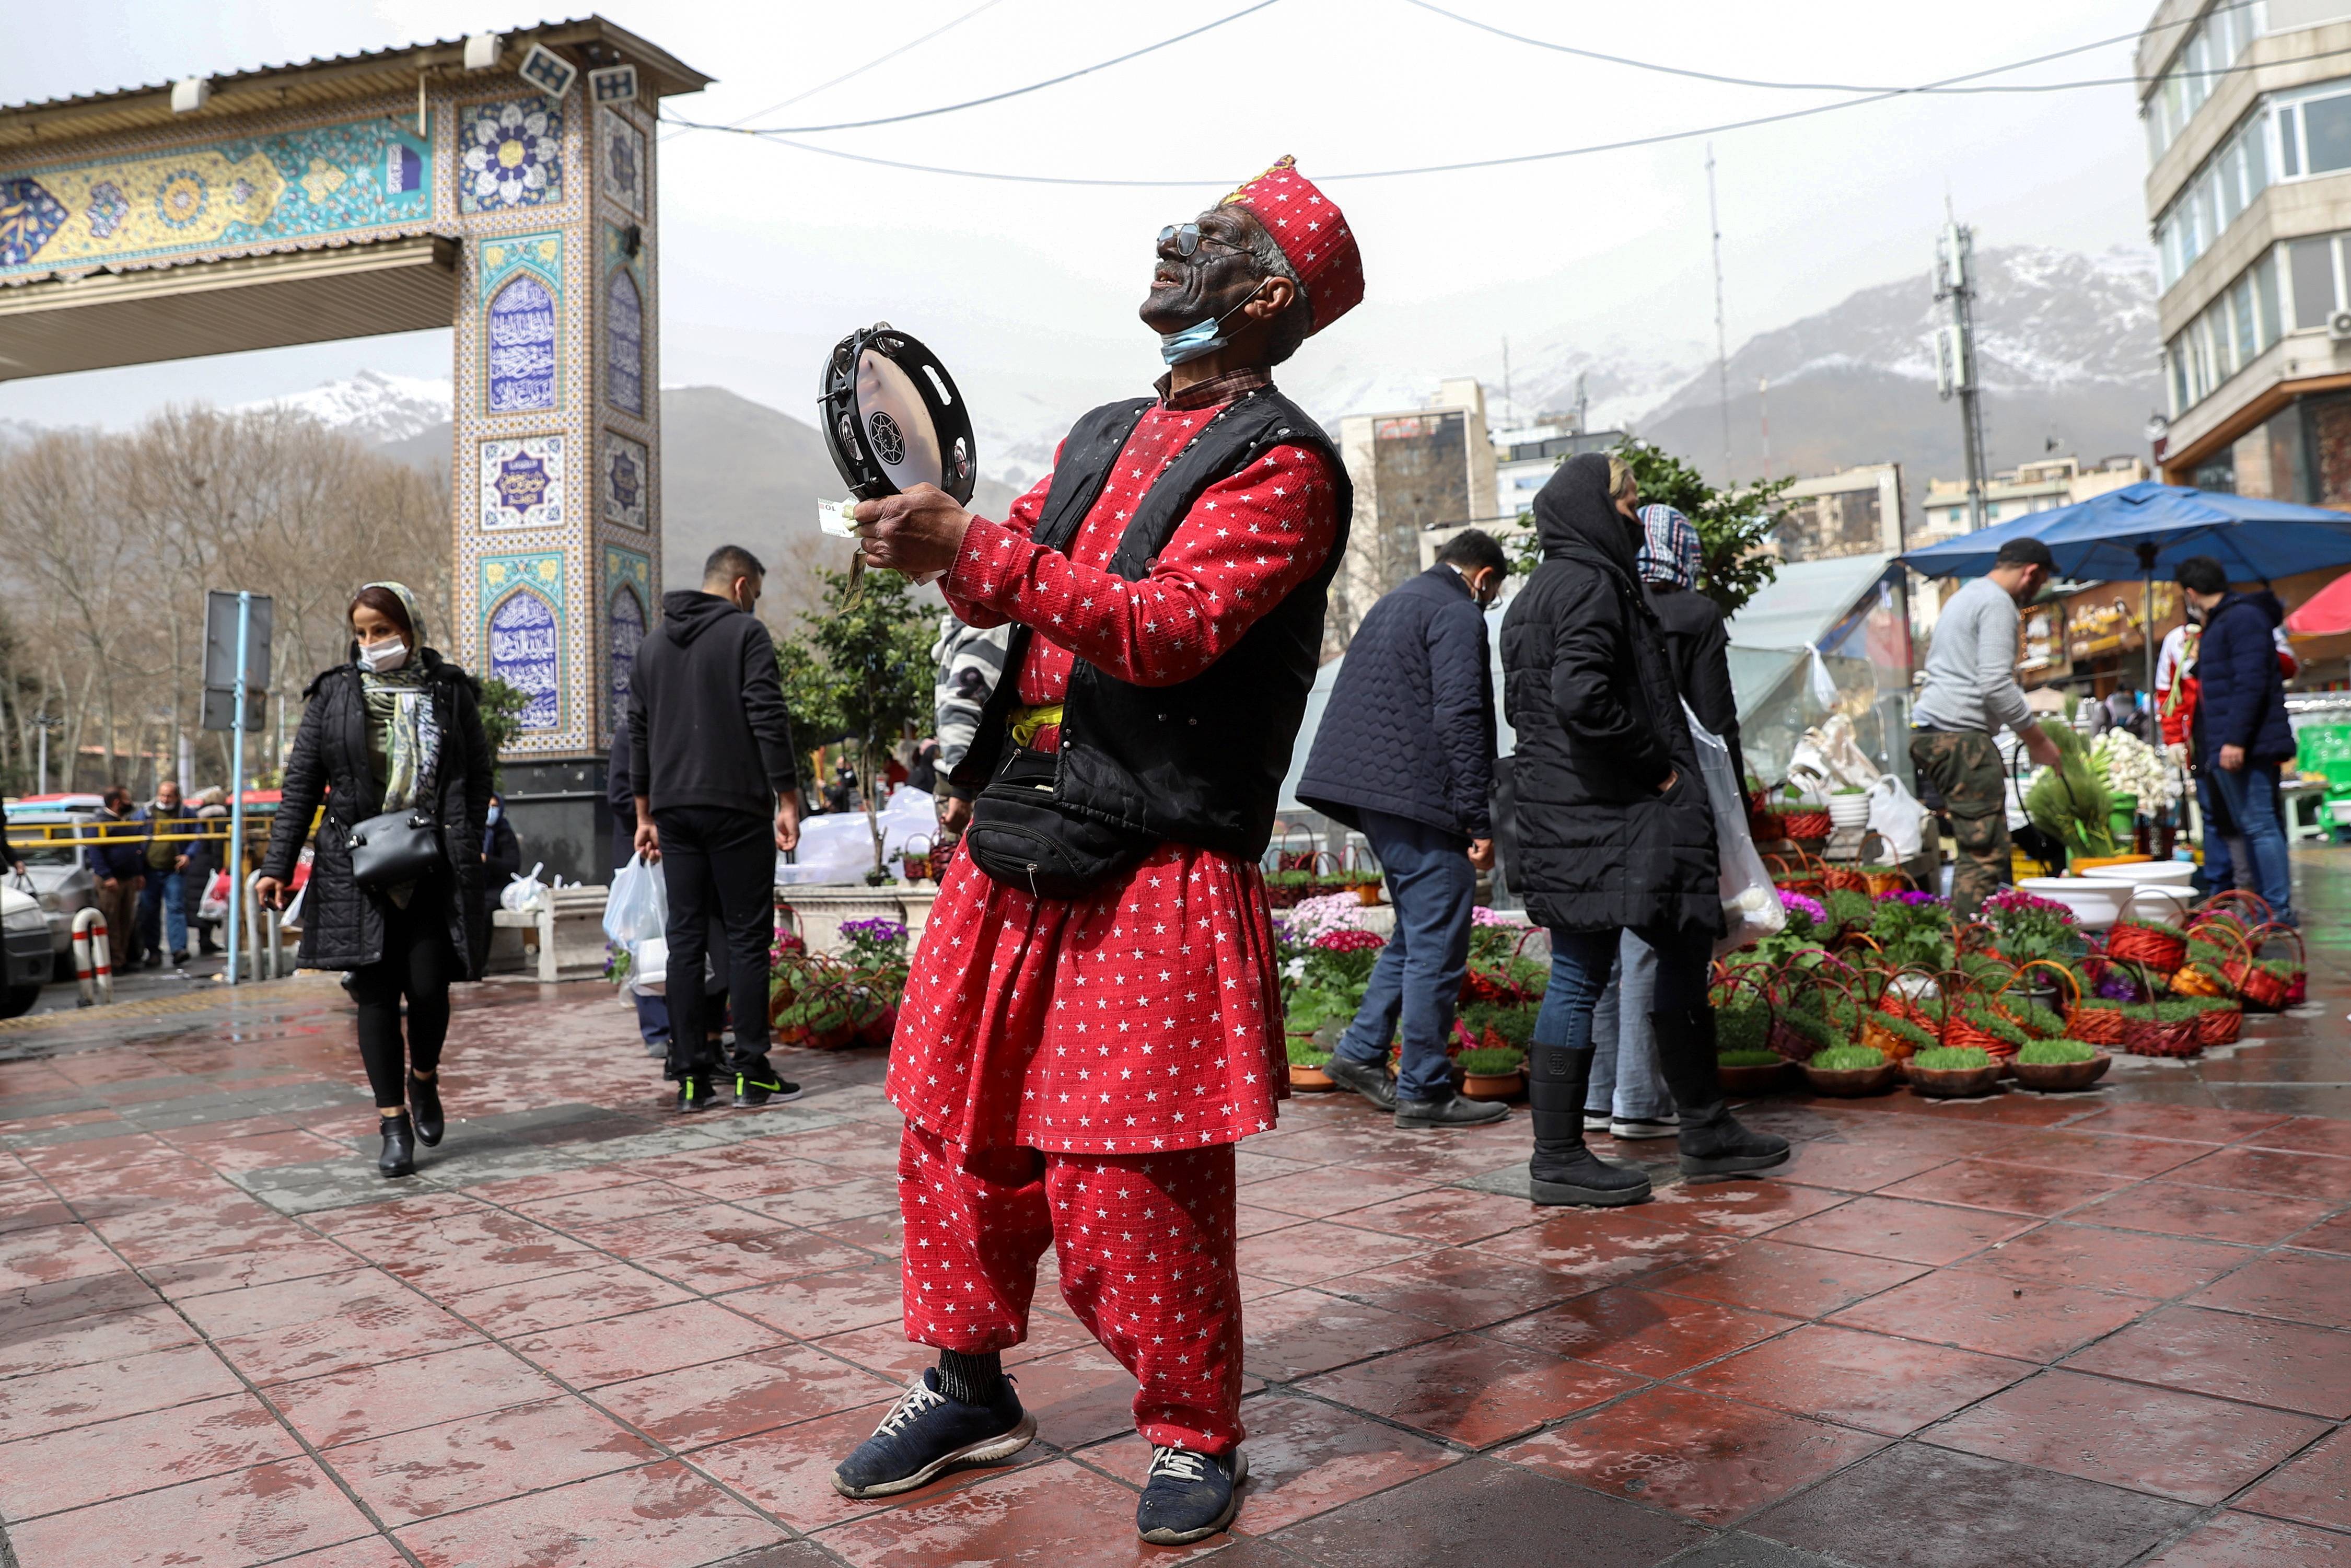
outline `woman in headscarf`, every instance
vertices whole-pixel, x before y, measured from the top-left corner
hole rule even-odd
[[[1723,931],[1713,827],[1665,630],[1639,580],[1635,482],[1624,459],[1588,453],[1569,459],[1537,495],[1533,516],[1544,558],[1506,614],[1502,634],[1506,709],[1518,739],[1514,767],[1520,883],[1531,916],[1551,931],[1553,967],[1530,1055],[1530,1097],[1535,1137],[1530,1187],[1537,1203],[1617,1205],[1640,1201],[1651,1189],[1646,1174],[1600,1161],[1582,1145],[1594,1008],[1628,929],[1656,953],[1656,988],[1649,1016],[1664,1075],[1677,1103],[1681,1169],[1690,1175],[1728,1175],[1769,1167],[1787,1159],[1786,1141],[1744,1129],[1730,1116],[1719,1085],[1707,978],[1713,940]]]
[[[1698,530],[1682,512],[1667,505],[1649,505],[1637,511],[1641,535],[1635,562],[1649,608],[1657,620],[1678,690],[1699,722],[1727,743],[1735,778],[1745,778],[1735,701],[1728,666],[1726,618],[1712,598],[1696,590],[1704,557]],[[1675,1136],[1679,1129],[1670,1090],[1659,1068],[1649,1011],[1656,989],[1656,952],[1629,930],[1622,936],[1615,968],[1593,1011],[1593,1054],[1583,1127],[1628,1141]]]
[[[454,980],[478,978],[487,935],[479,901],[486,810],[491,795],[491,759],[478,716],[478,683],[423,643],[423,622],[413,594],[397,582],[374,582],[358,591],[347,611],[353,639],[349,661],[322,672],[305,692],[308,703],[284,772],[282,799],[257,891],[264,903],[280,908],[308,825],[323,797],[326,808],[305,897],[299,961],[306,967],[349,970],[348,988],[358,1005],[357,1039],[380,1117],[380,1172],[388,1178],[413,1174],[415,1143],[438,1144],[444,1126],[438,1075]],[[426,812],[437,826],[438,863],[413,879],[371,887],[356,881],[350,839],[353,828],[381,813]]]

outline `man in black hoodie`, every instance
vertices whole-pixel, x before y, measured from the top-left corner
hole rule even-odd
[[[774,852],[797,845],[799,808],[792,737],[769,632],[752,612],[763,586],[764,566],[747,551],[729,544],[709,556],[701,590],[665,593],[661,625],[643,642],[632,678],[629,727],[638,851],[665,864],[671,1045],[665,1076],[678,1082],[678,1109],[698,1112],[714,1101],[717,1054],[708,1045],[703,988],[708,913],[714,904],[727,935],[726,972],[735,1029],[735,1104],[755,1108],[798,1097],[799,1086],[783,1082],[767,1061],[769,963],[773,915]]]

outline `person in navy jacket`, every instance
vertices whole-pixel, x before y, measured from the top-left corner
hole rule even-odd
[[[2180,562],[2174,574],[2187,597],[2205,616],[2198,660],[2200,768],[2210,779],[2226,811],[2243,834],[2257,891],[2279,923],[2294,924],[2290,859],[2278,805],[2282,767],[2298,749],[2284,704],[2283,678],[2273,636],[2286,613],[2281,601],[2266,586],[2254,592],[2231,591],[2224,567],[2214,558],[2199,556]]]

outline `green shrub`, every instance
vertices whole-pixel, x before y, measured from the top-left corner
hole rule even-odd
[[[1486,1076],[1498,1076],[1517,1071],[1526,1061],[1523,1052],[1514,1048],[1481,1048],[1464,1049],[1456,1059],[1464,1073]]]
[[[1311,1036],[1292,1034],[1288,1037],[1286,1044],[1288,1061],[1292,1066],[1323,1068],[1331,1059],[1331,1051],[1323,1047]]]
[[[1460,1019],[1474,1039],[1481,1040],[1489,1028],[1505,1041],[1522,1051],[1531,1040],[1540,1010],[1540,1004],[1530,1003],[1513,1007],[1496,1003],[1477,1003],[1461,1009]]]
[[[1782,1063],[1786,1060],[1778,1053],[1766,1049],[1740,1048],[1718,1051],[1718,1064],[1726,1067],[1767,1067]]]
[[[2094,1061],[2098,1053],[2095,1047],[2077,1040],[2063,1038],[2032,1041],[2020,1050],[2016,1061],[2030,1065],[2057,1065]]]
[[[1810,1065],[1823,1071],[1849,1071],[1872,1069],[1883,1065],[1886,1060],[1883,1052],[1872,1047],[1851,1045],[1837,1045],[1816,1052],[1810,1060]]]
[[[1823,901],[1830,926],[1841,930],[1867,930],[1875,907],[1868,894],[1848,889],[1835,889],[1828,892]]]
[[[1990,1065],[1991,1059],[1986,1051],[1977,1047],[1952,1048],[1938,1047],[1917,1052],[1911,1060],[1915,1066],[1926,1071],[1964,1071],[1980,1069]]]

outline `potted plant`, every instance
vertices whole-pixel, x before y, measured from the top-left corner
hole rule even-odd
[[[1804,1074],[1816,1093],[1844,1097],[1853,1097],[1881,1093],[1891,1088],[1901,1071],[1901,1066],[1873,1047],[1836,1044],[1819,1051],[1802,1064]]]
[[[1794,1065],[1789,1059],[1775,1051],[1759,1048],[1734,1048],[1719,1051],[1717,1057],[1718,1077],[1724,1092],[1736,1098],[1751,1098],[1774,1092],[1785,1085]]]
[[[1459,1092],[1466,1098],[1483,1101],[1505,1101],[1516,1098],[1524,1089],[1523,1069],[1526,1058],[1523,1050],[1514,1045],[1469,1047],[1458,1052],[1456,1061],[1462,1075]]]
[[[1274,908],[1285,908],[1294,906],[1313,891],[1317,873],[1310,870],[1285,869],[1263,873],[1269,904]]]
[[[2068,1039],[2034,1040],[2021,1050],[2012,1067],[2019,1081],[2026,1087],[2040,1092],[2072,1092],[2085,1089],[2104,1076],[2112,1062],[2110,1055],[2087,1043]]]
[[[1337,1085],[1326,1071],[1332,1052],[1321,1044],[1313,1031],[1300,1032],[1293,1030],[1287,1037],[1290,1085],[1294,1092],[1322,1092],[1333,1091]]]
[[[1949,901],[1924,892],[1904,891],[1876,897],[1869,934],[1878,946],[1886,965],[1896,969],[1915,967],[1938,972],[1950,967],[1955,955]]]
[[[1996,1092],[2002,1064],[1979,1047],[1938,1047],[1916,1052],[1905,1066],[1913,1092],[1930,1098],[1955,1098],[1974,1097]]]

